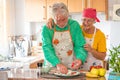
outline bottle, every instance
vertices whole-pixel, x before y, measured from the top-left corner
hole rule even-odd
[[[37,63],[38,70],[38,74],[39,78],[41,74],[42,76],[42,67],[43,63]]]
[[[108,57],[107,64],[107,70],[109,70],[109,59]]]

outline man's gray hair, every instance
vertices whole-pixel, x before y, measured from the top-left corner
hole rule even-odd
[[[52,12],[53,16],[54,16],[59,13],[65,16],[68,16],[69,14],[68,8],[67,7],[64,3],[60,2],[56,2],[58,3],[54,3],[52,7]]]

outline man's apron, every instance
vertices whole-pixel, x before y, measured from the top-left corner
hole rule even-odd
[[[53,48],[54,46],[56,56],[58,57],[61,62],[62,63],[69,68],[70,68],[70,64],[71,64],[75,57],[74,55],[73,46],[72,39],[70,33],[70,26],[68,25],[69,26],[68,30],[64,31],[58,31],[56,30],[56,26],[54,26],[54,34],[52,42],[53,44]],[[50,65],[51,64],[47,61],[46,65]]]
[[[102,61],[99,60],[95,58],[92,54],[93,53],[88,52],[88,56],[86,61],[85,62],[81,67],[82,70],[90,70],[90,66],[97,65],[101,65],[102,67]],[[96,29],[95,27],[94,33],[92,38],[89,38],[85,37],[86,43],[91,45],[92,47],[94,40],[94,38],[96,33]]]

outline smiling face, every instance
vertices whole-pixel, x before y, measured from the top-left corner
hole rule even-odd
[[[95,22],[95,19],[91,18],[83,17],[82,22],[82,26],[83,24],[84,29],[88,30],[92,27]]]
[[[68,20],[68,17],[59,13],[59,15],[58,13],[55,17],[55,22],[60,28],[64,28],[67,24]]]
[[[54,5],[53,3],[52,9],[52,13],[54,18],[55,24],[56,24],[61,28],[63,28],[67,25],[68,21],[69,12],[66,5],[63,3],[55,3]]]

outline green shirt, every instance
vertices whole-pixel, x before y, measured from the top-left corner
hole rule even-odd
[[[82,31],[78,22],[74,20],[70,19],[69,18],[68,23],[70,26],[70,33],[72,38],[74,51],[76,58],[82,60],[82,63],[84,63],[87,57],[87,53],[85,49],[84,48],[84,44],[86,43],[82,33]],[[42,30],[42,46],[45,58],[45,60],[49,61],[53,66],[55,66],[59,63],[61,62],[57,56],[56,57],[56,53],[52,44],[52,40],[54,33],[54,28],[52,29],[50,29],[45,25]],[[56,30],[59,31],[61,31],[68,30],[68,26],[63,27],[65,28],[61,28],[57,26],[56,25]]]

